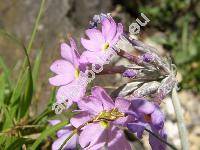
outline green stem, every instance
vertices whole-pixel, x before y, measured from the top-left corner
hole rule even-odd
[[[62,150],[67,142],[72,138],[70,137],[72,137],[82,128],[89,123],[90,123],[94,120],[91,120],[83,124],[77,128],[73,130],[73,131],[67,138],[66,140],[65,138],[65,140],[59,148],[58,150]]]
[[[41,134],[33,144],[30,148],[30,150],[36,150],[40,143],[49,136],[53,134],[58,130],[62,128],[68,124],[68,122],[62,122],[58,124],[57,124],[54,126],[47,127]]]
[[[178,99],[178,95],[176,89],[174,88],[172,92],[172,100],[176,116],[177,120],[178,127],[179,131],[179,134],[181,142],[182,150],[189,150],[189,145],[187,131],[186,127],[184,123],[183,113],[182,110],[179,98]]]
[[[65,145],[72,137],[73,136],[77,133],[78,130],[76,128],[67,138],[66,140],[65,138],[65,140],[60,147],[59,150],[62,150]]]

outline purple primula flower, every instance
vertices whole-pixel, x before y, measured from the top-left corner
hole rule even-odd
[[[160,111],[158,106],[155,104],[143,99],[133,99],[130,108],[132,112],[129,112],[130,114],[133,113],[132,114],[136,119],[134,122],[128,123],[127,128],[128,126],[128,129],[136,134],[138,138],[142,138],[142,135],[146,127],[149,126],[151,127],[152,132],[159,135],[160,136],[164,139],[166,139],[167,136],[166,135],[164,132],[164,114]],[[151,135],[149,137],[150,146],[151,145],[153,150],[158,150],[160,147],[160,150],[165,149],[166,145],[162,143],[157,139]],[[157,144],[156,146],[153,144]]]
[[[94,28],[92,29],[88,29],[85,31],[87,36],[89,37],[89,40],[87,39],[82,38],[81,41],[82,44],[87,51],[83,52],[83,56],[84,56],[88,63],[99,64],[104,65],[102,64],[106,64],[112,53],[111,51],[115,52],[113,46],[116,44],[123,32],[123,27],[121,23],[116,24],[112,17],[110,16],[108,16],[101,19],[102,31],[99,30]]]
[[[122,98],[117,98],[114,102],[102,87],[96,87],[92,88],[92,89],[92,95],[84,98],[80,101],[79,100],[78,105],[81,110],[81,112],[77,115],[72,118],[70,122],[73,126],[77,128],[81,126],[81,125],[85,123],[90,122],[83,127],[80,133],[79,140],[79,144],[80,144],[82,148],[86,148],[88,150],[94,150],[101,149],[106,143],[107,145],[109,150],[113,150],[120,149],[127,150],[131,149],[131,148],[123,133],[117,126],[126,126],[127,122],[132,119],[131,117],[127,116],[125,116],[125,114],[128,110],[131,102]]]
[[[83,63],[83,59],[82,58],[78,53],[76,45],[74,40],[71,38],[70,40],[71,48],[68,44],[64,43],[61,44],[61,55],[63,59],[58,60],[53,63],[50,68],[55,74],[57,75],[49,79],[49,81],[52,85],[57,86],[61,86],[58,90],[56,97],[57,98],[57,102],[60,103],[64,102],[68,99],[68,108],[72,103],[74,101],[78,101],[85,94],[87,83],[86,81],[88,76],[82,75],[86,68],[86,64]]]
[[[57,132],[57,136],[58,138],[57,140],[53,142],[52,146],[52,150],[58,150],[66,139],[67,139],[72,132],[73,132],[74,128],[73,126],[69,125],[67,125]],[[76,149],[76,147],[78,140],[78,135],[76,134],[74,134],[67,142],[64,146],[63,149],[66,150],[71,150]],[[51,120],[48,122],[52,125],[55,125],[61,122],[59,121],[61,120]]]

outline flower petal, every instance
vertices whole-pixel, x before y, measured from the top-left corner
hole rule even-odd
[[[87,36],[89,37],[91,41],[96,41],[100,44],[98,45],[101,45],[105,43],[105,41],[102,34],[99,30],[95,29],[88,29],[85,31]]]
[[[125,117],[121,117],[111,123],[113,123],[115,125],[126,127],[128,123],[136,121],[135,120],[135,118],[133,116],[129,115]]]
[[[95,143],[96,143],[99,138],[104,135],[104,132],[106,132],[105,128],[100,125],[100,123],[93,123],[89,124],[82,129],[84,130],[80,133],[79,140],[79,144],[80,144],[82,148],[90,147],[91,146]]]
[[[113,108],[114,108],[114,103],[112,99],[111,98],[103,88],[98,86],[94,86],[96,87],[93,87],[91,91],[92,95],[98,99],[98,100],[102,101],[104,111],[105,110],[109,110]]]
[[[71,48],[68,44],[64,43],[61,43],[61,48],[60,46],[61,50],[61,56],[66,59],[66,60],[71,62],[73,65],[74,54],[73,50]]]
[[[155,105],[152,103],[144,99],[136,98],[138,99],[133,99],[132,101],[131,108],[135,111],[139,112],[140,113],[151,114],[155,109]]]
[[[118,23],[117,30],[117,32],[114,38],[112,39],[111,44],[112,45],[116,44],[123,32],[123,25],[120,23]]]
[[[110,26],[109,33],[107,33],[106,38],[107,41],[112,41],[116,33],[117,28],[116,25],[115,20],[114,22],[113,18],[110,18]]]
[[[70,119],[70,123],[75,127],[77,128],[85,123],[91,119],[91,118],[87,112],[80,112],[80,113],[76,115],[72,118]]]
[[[60,130],[58,130],[57,135],[59,137],[60,137],[65,134],[70,134],[73,130],[74,129],[73,126],[69,125],[68,125],[64,127]]]
[[[164,114],[160,111],[158,107],[157,107],[151,115],[151,118],[153,126],[158,129],[162,129],[164,125],[164,121],[165,117],[164,119]]]
[[[69,62],[64,60],[59,60],[55,61],[50,67],[50,70],[55,73],[58,74],[74,74],[75,69],[73,65]]]
[[[117,99],[116,97],[115,103],[115,107],[118,108],[119,111],[122,112],[127,112],[128,111],[130,106],[131,106],[131,101],[125,99],[120,97],[118,97]]]
[[[79,62],[79,57],[80,57],[78,52],[76,44],[74,40],[74,39],[71,38],[70,41],[71,48],[68,44],[64,43],[62,43],[61,46],[61,56],[67,60],[67,61],[71,62],[74,66],[78,66]]]
[[[105,38],[106,38],[109,33],[111,25],[111,24],[108,18],[105,17],[102,21],[102,33]]]
[[[86,149],[88,150],[100,150],[104,147],[106,142],[102,140],[102,142],[97,142],[97,144],[95,144],[92,146],[90,147]]]
[[[110,130],[109,130],[110,132],[108,136],[109,136],[108,149],[111,150],[131,150],[131,147],[127,139],[126,139],[124,134],[123,131],[120,130],[115,127],[114,127]]]
[[[82,100],[78,102],[78,105],[81,110],[86,111],[91,114],[96,115],[100,113],[102,110],[103,112],[102,102],[100,100],[93,96],[89,96],[82,99]]]
[[[142,135],[146,126],[147,125],[141,122],[137,122],[135,123],[128,123],[127,128],[128,126],[128,128],[131,132],[136,133],[136,134],[138,138],[142,138]]]
[[[90,51],[101,51],[101,46],[98,41],[89,40],[82,38],[81,39],[81,43],[85,49],[86,49]]]
[[[60,120],[50,120],[48,121],[51,125],[55,125],[61,122]]]
[[[63,101],[69,100],[75,102],[79,101],[85,94],[86,90],[86,87],[81,84],[76,83],[79,81],[73,81],[73,82],[67,85],[63,86],[58,89],[56,97],[58,102],[60,103],[61,102],[65,102]]]
[[[80,56],[78,52],[77,46],[75,40],[72,38],[70,38],[70,42],[71,48],[73,51],[73,56],[74,56],[73,60],[73,64],[77,67],[79,66],[79,62]]]
[[[166,148],[166,144],[165,144],[159,140],[151,134],[149,134],[149,143],[151,146],[152,150],[165,150]],[[159,132],[153,129],[152,132],[158,135],[164,139],[165,140],[167,140],[167,136],[164,130],[160,130]]]
[[[97,52],[85,51],[84,51],[81,56],[81,58],[84,62],[85,60],[85,63],[89,63],[103,65],[108,63],[107,58],[108,60],[108,56],[107,53],[103,53],[102,51]]]
[[[49,78],[49,83],[55,86],[60,86],[65,85],[73,81],[74,79],[74,75],[73,77],[70,73],[70,75],[57,75],[53,77]]]

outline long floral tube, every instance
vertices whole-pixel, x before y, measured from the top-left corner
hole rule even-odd
[[[143,53],[143,57],[146,57],[142,60],[144,60],[144,62],[140,62],[140,61],[138,63],[138,60],[135,62],[136,64],[139,63],[139,65],[142,65],[148,67],[149,64],[144,64],[145,60],[148,60],[146,56],[149,56],[147,57],[152,59],[152,60],[151,64],[158,68],[162,69],[163,73],[165,74],[169,74],[170,72],[170,70],[167,62],[164,61],[157,53],[156,49],[148,45],[147,45],[140,41],[134,39],[130,39],[130,38],[127,34],[123,34],[123,37],[122,35],[121,39],[125,39],[126,40],[136,49],[142,53]]]
[[[100,72],[96,74],[99,75],[112,74],[119,73],[123,73],[126,69],[126,67],[122,66],[111,66],[113,67],[109,66],[105,68]]]
[[[136,64],[141,65],[139,62],[139,61],[138,57],[135,56],[125,51],[121,50],[117,53],[117,54],[122,57],[127,59],[132,62]]]
[[[152,52],[157,53],[156,49],[138,40],[134,39],[131,38],[130,40],[130,38],[127,34],[123,34],[123,36],[128,42],[132,44],[133,47],[137,49],[141,52],[144,53],[148,52]]]

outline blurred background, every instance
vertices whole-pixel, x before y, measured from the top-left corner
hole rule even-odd
[[[116,19],[124,24],[126,31],[131,23],[135,22],[136,18],[140,18],[140,13],[144,13],[151,21],[146,26],[141,28],[140,33],[134,37],[146,43],[157,48],[161,55],[170,55],[173,61],[177,66],[178,70],[177,77],[180,83],[179,95],[181,99],[181,103],[183,107],[184,115],[189,133],[189,137],[192,150],[196,150],[200,149],[200,99],[200,11],[200,1],[198,0],[136,0],[50,0],[46,0],[43,14],[37,30],[36,38],[34,41],[30,56],[32,64],[37,56],[38,52],[42,51],[40,71],[38,73],[37,88],[30,109],[30,116],[41,113],[47,105],[50,97],[52,88],[48,83],[48,79],[51,75],[49,67],[54,60],[60,57],[59,43],[63,41],[67,41],[67,35],[71,35],[76,38],[80,46],[80,37],[84,37],[84,31],[88,26],[88,22],[92,19],[93,15],[101,13],[111,13]],[[0,28],[14,35],[23,42],[26,46],[30,38],[32,30],[40,5],[40,0],[0,0]],[[0,56],[7,66],[12,71],[11,80],[16,81],[19,69],[23,62],[24,54],[22,50],[11,41],[1,35],[0,40]],[[178,131],[171,101],[168,97],[163,107],[167,115],[166,127],[171,141],[179,148],[180,142],[178,139]],[[115,80],[110,81],[111,77],[103,77],[100,84],[95,80],[95,84],[103,85],[114,89],[125,81],[116,75]],[[3,72],[0,68],[0,74]]]

